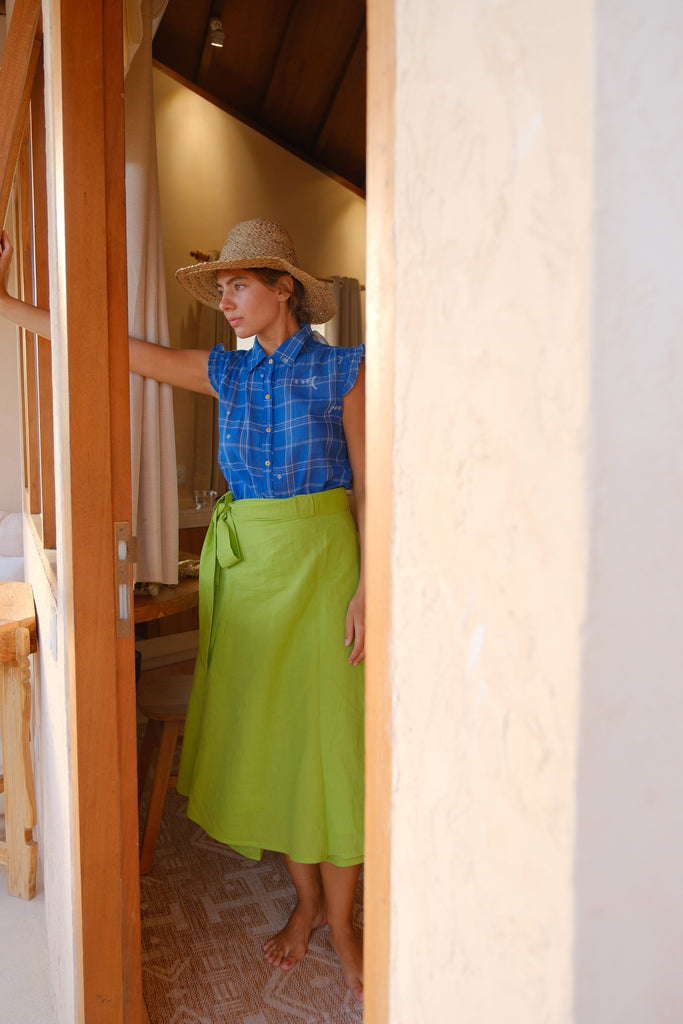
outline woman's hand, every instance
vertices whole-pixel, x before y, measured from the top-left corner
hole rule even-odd
[[[365,621],[364,582],[365,481],[365,365],[361,363],[356,382],[343,399],[343,425],[353,480],[353,491],[360,545],[360,570],[358,587],[349,605],[346,618],[345,642],[347,647],[353,643],[353,649],[348,660],[351,665],[358,665],[364,658]]]
[[[7,294],[7,282],[13,254],[13,250],[6,230],[3,230],[0,236],[0,293]]]
[[[364,658],[365,613],[364,600],[364,587],[360,585],[349,604],[346,617],[345,636],[345,646],[350,646],[353,642],[353,649],[348,660],[351,665],[358,665]]]

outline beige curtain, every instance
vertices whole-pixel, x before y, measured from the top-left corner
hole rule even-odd
[[[144,37],[145,25],[145,15],[143,15],[143,0],[123,0],[123,38],[124,60],[124,75],[128,73],[132,60],[140,46]],[[147,5],[146,17],[151,19],[151,37],[152,40],[170,0],[152,0]]]
[[[354,347],[364,342],[363,320],[361,306],[361,288],[358,280],[354,278],[333,276],[327,287],[333,296],[337,305],[337,314],[324,326],[324,334],[328,344],[343,347]]]
[[[152,84],[152,41],[154,29],[165,9],[167,0],[124,0],[125,59],[128,67],[125,85],[126,123],[126,186],[129,330],[133,336],[164,345],[169,344],[157,169]],[[172,388],[131,373],[131,421],[133,530],[138,539],[137,580],[176,584],[178,568],[178,508]]]

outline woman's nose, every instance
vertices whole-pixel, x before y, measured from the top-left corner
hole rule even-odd
[[[234,307],[234,303],[230,297],[225,293],[223,293],[220,300],[219,305],[219,309],[223,311]]]

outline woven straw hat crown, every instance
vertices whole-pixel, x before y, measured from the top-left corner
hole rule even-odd
[[[218,260],[181,268],[176,273],[176,278],[185,289],[201,301],[214,308],[219,308],[220,297],[217,290],[216,273],[221,270],[269,268],[279,270],[290,275],[300,281],[304,289],[303,313],[306,319],[313,323],[323,323],[331,319],[336,310],[334,299],[323,283],[300,268],[291,237],[281,225],[264,219],[255,219],[242,222],[233,227],[229,233]]]
[[[220,261],[229,261],[235,259],[271,257],[270,258],[283,259],[291,265],[298,266],[298,261],[292,240],[286,230],[279,224],[261,219],[243,221],[231,229],[220,255]]]

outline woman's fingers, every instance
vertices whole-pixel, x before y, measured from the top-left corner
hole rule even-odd
[[[0,275],[4,286],[5,278],[11,262],[13,251],[9,237],[4,229],[0,235]]]
[[[354,600],[349,606],[346,618],[345,639],[345,644],[348,648],[353,642],[353,648],[348,659],[349,663],[353,665],[357,665],[364,659],[364,617],[358,614],[354,606]]]

